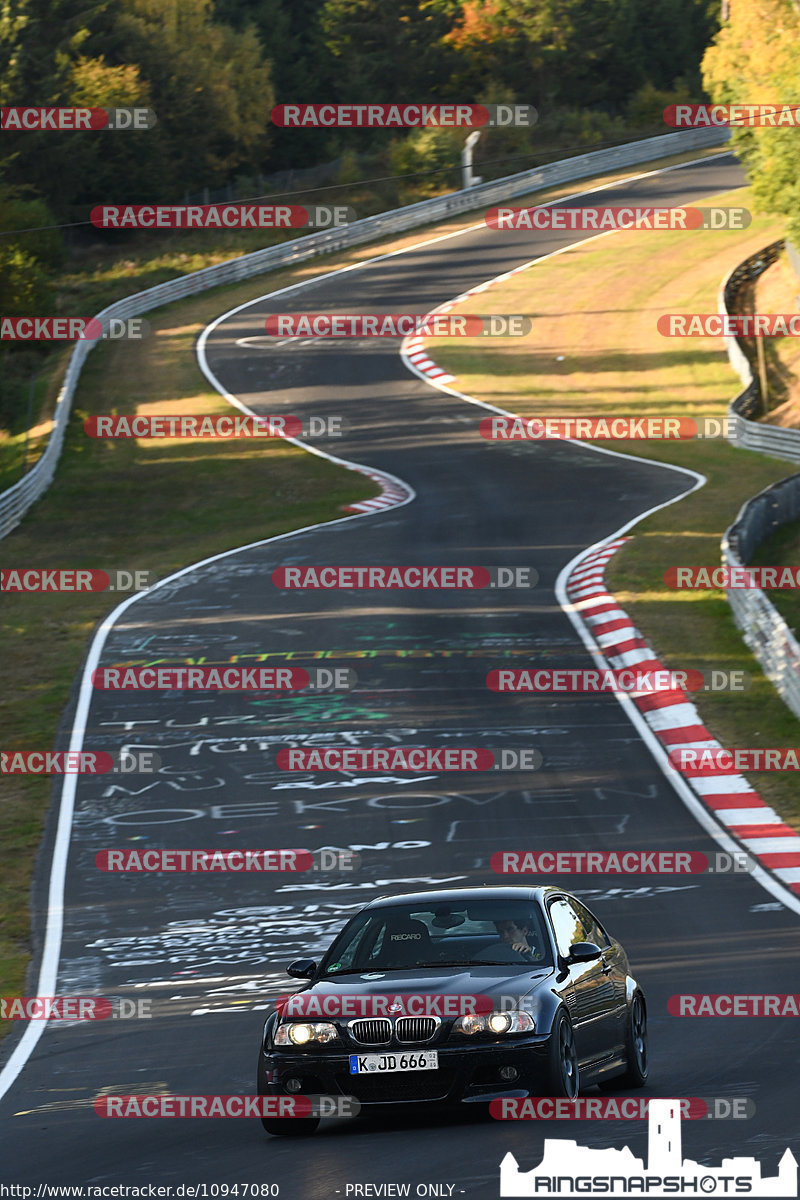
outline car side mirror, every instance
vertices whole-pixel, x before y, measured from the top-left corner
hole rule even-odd
[[[298,978],[312,978],[317,968],[317,963],[312,960],[305,960],[302,959],[293,961],[286,969],[286,973],[290,976]]]
[[[570,963],[581,963],[594,961],[602,957],[602,949],[595,944],[590,942],[577,942],[571,948],[567,961]]]

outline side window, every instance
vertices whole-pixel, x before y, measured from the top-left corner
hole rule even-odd
[[[370,927],[369,923],[365,922],[360,929],[355,933],[346,947],[339,955],[337,961],[337,965],[339,969],[350,968],[354,965],[355,958],[359,950],[365,943],[365,934]]]
[[[597,920],[584,905],[577,901],[572,901],[571,905],[576,911],[586,932],[585,940],[594,943],[603,949],[611,945],[611,941],[603,928]]]
[[[373,924],[371,928],[369,937],[365,939],[366,955],[362,954],[359,958],[360,965],[368,965],[375,962],[380,956],[384,941],[387,926],[385,921],[380,920],[380,922]]]
[[[577,942],[588,940],[582,923],[578,915],[565,900],[557,900],[550,904],[549,911],[559,952],[565,957],[569,955],[570,947]]]

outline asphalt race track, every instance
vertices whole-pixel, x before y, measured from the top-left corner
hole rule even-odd
[[[375,894],[497,880],[488,858],[502,848],[714,851],[717,847],[685,809],[612,695],[508,696],[489,692],[484,677],[493,667],[594,665],[553,594],[559,571],[584,548],[693,485],[686,474],[568,443],[486,443],[476,432],[485,411],[443,394],[407,372],[395,341],[254,343],[269,312],[425,312],[499,273],[579,239],[575,233],[519,233],[475,229],[249,305],[218,322],[206,341],[207,362],[220,387],[257,412],[345,417],[345,436],[316,443],[328,453],[396,475],[417,493],[413,503],[243,549],[185,573],[128,606],[107,634],[99,665],[204,662],[355,668],[359,683],[354,693],[92,693],[84,745],[116,749],[122,740],[158,751],[163,766],[156,776],[79,778],[67,867],[63,941],[55,994],[100,994],[150,1002],[151,1019],[49,1025],[0,1105],[3,1133],[0,1179],[16,1183],[276,1183],[284,1200],[332,1200],[354,1184],[445,1185],[438,1195],[497,1197],[500,1160],[511,1150],[524,1170],[539,1163],[545,1135],[648,1154],[645,1122],[497,1122],[477,1112],[419,1119],[395,1107],[383,1122],[325,1122],[311,1141],[272,1139],[255,1120],[113,1120],[95,1115],[92,1102],[99,1093],[253,1094],[260,1031],[269,1000],[289,983],[281,968],[294,957],[318,955],[347,916]],[[716,1167],[726,1155],[753,1155],[771,1176],[787,1144],[800,1157],[796,1107],[797,1035],[790,1019],[681,1020],[667,1015],[667,998],[676,993],[791,993],[800,977],[799,918],[746,876],[594,876],[560,880],[583,897],[623,942],[648,999],[651,1039],[650,1096],[750,1097],[757,1111],[749,1121],[683,1122],[684,1153]],[[536,747],[544,759],[538,772],[358,776],[282,772],[274,760],[282,745]],[[288,592],[272,585],[271,571],[287,564],[389,564],[533,566],[540,581],[532,590]],[[122,875],[96,870],[95,853],[106,848],[294,847],[357,849],[358,871],[304,874]],[[744,182],[735,160],[723,156],[605,189],[599,203],[673,205],[696,202]],[[56,822],[54,813],[39,866],[36,900],[42,933]],[[5,1063],[23,1030],[2,1044]]]

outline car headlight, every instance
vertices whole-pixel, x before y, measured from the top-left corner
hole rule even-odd
[[[320,1043],[326,1043],[336,1039],[338,1035],[335,1026],[329,1022],[318,1022],[314,1023],[302,1022],[294,1022],[292,1023],[284,1023],[279,1026],[275,1035],[275,1044],[283,1046],[303,1046],[313,1042]]]
[[[511,1033],[535,1032],[535,1022],[533,1018],[528,1012],[521,1010],[511,1010],[500,1012],[492,1012],[484,1015],[470,1014],[460,1017],[454,1022],[453,1031],[469,1035],[483,1032],[497,1035]]]

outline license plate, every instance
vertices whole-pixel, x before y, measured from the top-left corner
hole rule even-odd
[[[401,1072],[419,1070],[430,1070],[438,1068],[438,1051],[424,1051],[416,1053],[350,1055],[350,1074],[356,1074]]]

